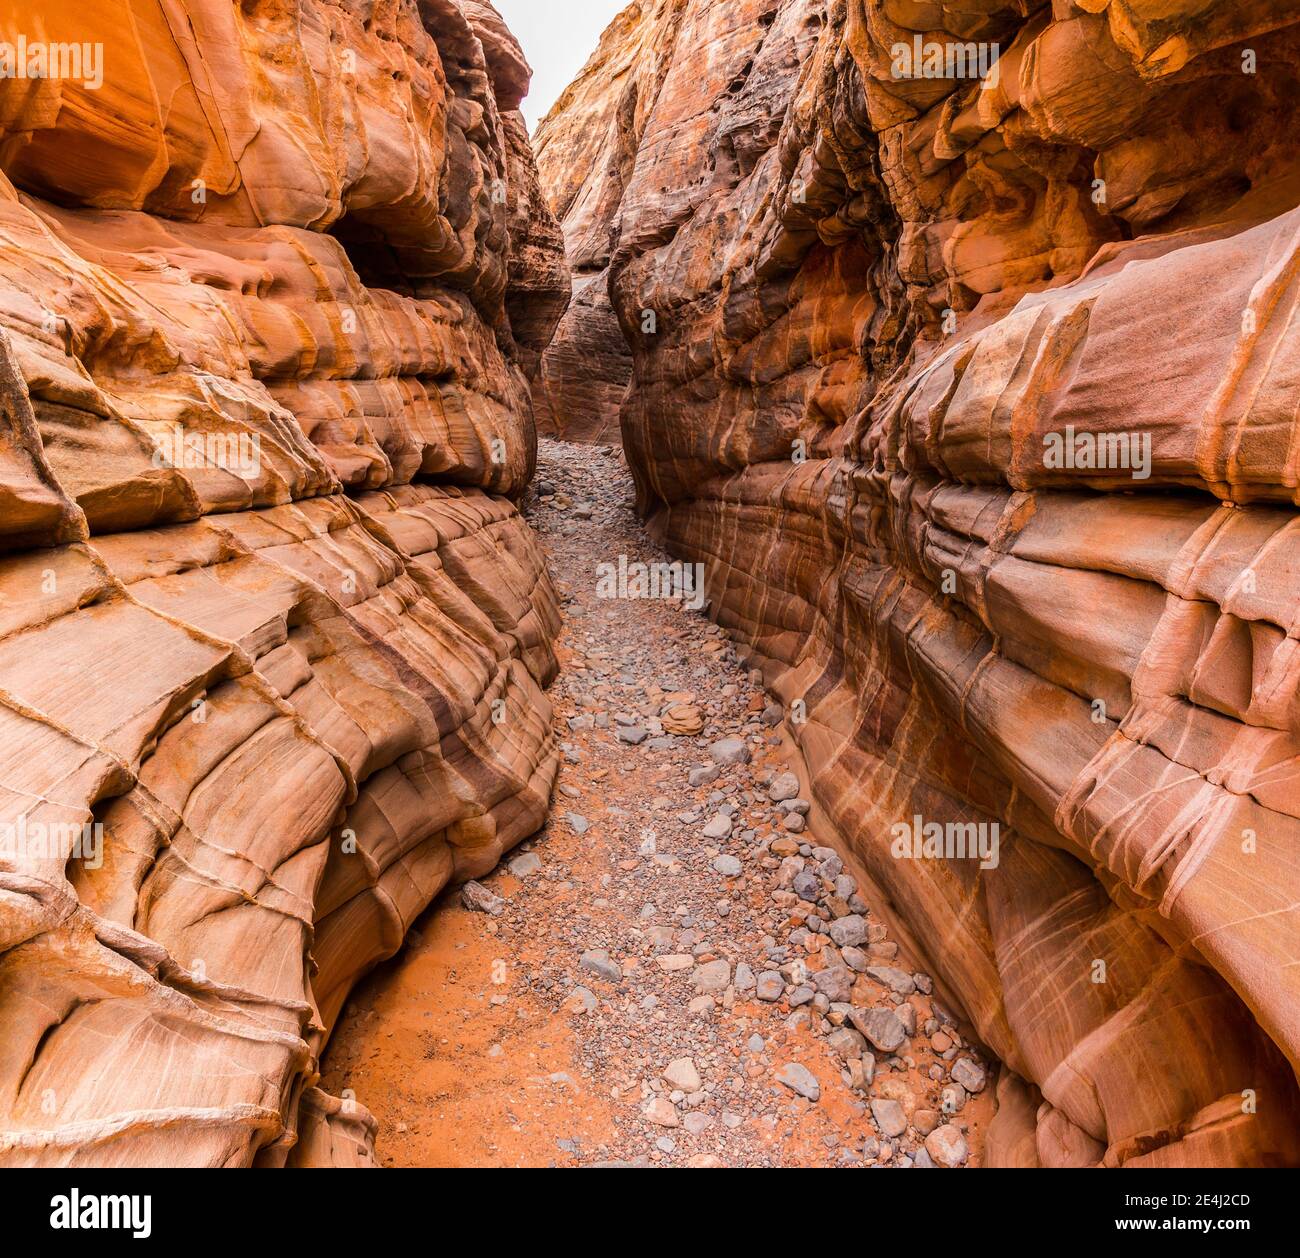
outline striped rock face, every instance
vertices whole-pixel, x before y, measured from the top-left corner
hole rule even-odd
[[[364,1163],[373,1159],[373,1121],[360,1105],[316,1090],[318,1053],[354,979],[399,947],[410,923],[448,881],[482,875],[543,820],[557,759],[543,687],[555,669],[556,596],[516,503],[534,469],[535,441],[526,375],[568,301],[569,285],[559,228],[544,207],[518,107],[530,70],[490,3],[400,0],[371,13],[321,0],[266,3],[18,0],[0,21],[0,565],[0,1165],[205,1165]]]
[[[987,1161],[1014,1165],[1271,1165],[1299,1160],[1300,966],[1295,965],[1300,868],[1300,526],[1297,521],[1300,28],[1289,3],[1105,0],[1049,5],[787,0],[656,0],[629,9],[538,134],[541,171],[584,287],[542,364],[555,429],[573,437],[621,429],[646,518],[678,559],[705,563],[712,613],[749,646],[799,738],[817,804],[912,933],[945,987],[1004,1065]]]

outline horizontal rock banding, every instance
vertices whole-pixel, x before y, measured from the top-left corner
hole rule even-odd
[[[316,1091],[316,1056],[352,982],[399,947],[410,923],[448,881],[480,875],[543,820],[556,763],[544,686],[555,670],[556,595],[515,501],[533,472],[534,442],[525,368],[562,312],[568,287],[558,230],[542,207],[517,108],[529,71],[490,4],[434,0],[397,4],[366,21],[323,0],[271,7],[190,1],[178,6],[11,6],[0,34],[103,41],[104,83],[0,81],[0,393],[7,436],[0,472],[0,723],[5,727],[0,892],[0,1022],[9,1048],[0,1114],[0,1160],[6,1164],[129,1165],[363,1164],[372,1161],[374,1124],[360,1104]]]
[[[681,2],[625,15],[539,137],[548,190],[572,242],[589,239],[633,364],[620,424],[645,513],[676,555],[706,563],[713,614],[748,643],[794,722],[818,801],[925,948],[934,969],[1005,1065],[988,1161],[1040,1165],[1294,1164],[1300,1017],[1290,946],[1300,814],[1295,786],[1295,382],[1291,378],[1299,159],[1294,122],[1296,27],[1280,5],[1164,6],[1158,18],[1131,4],[929,11],[843,0]],[[999,863],[897,858],[894,828],[924,822],[999,827]],[[898,73],[899,55],[927,47],[996,48],[987,80]],[[632,126],[611,123],[627,93],[622,46],[659,48],[653,95],[637,95]],[[608,130],[620,141],[576,177],[546,155]]]

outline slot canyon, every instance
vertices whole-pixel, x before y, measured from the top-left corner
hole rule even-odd
[[[524,115],[536,55],[489,0],[13,0],[0,25],[0,1168],[474,1167],[1280,1168],[1300,1156],[1300,129],[1300,11],[1287,0],[632,0],[534,129]]]

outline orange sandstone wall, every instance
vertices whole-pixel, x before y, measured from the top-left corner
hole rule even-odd
[[[1297,520],[1300,27],[1287,3],[1111,0],[910,4],[887,0],[645,0],[629,9],[539,136],[543,176],[580,267],[599,268],[633,365],[620,425],[646,517],[676,555],[706,563],[713,614],[743,640],[785,704],[821,804],[1004,1065],[989,1161],[1025,1165],[1270,1165],[1299,1161],[1300,969],[1295,963],[1300,862],[1300,527]],[[912,860],[902,839],[916,821],[998,829],[997,867],[950,855]],[[945,60],[956,45],[996,45],[996,68],[981,80]],[[622,41],[658,50],[651,94],[620,53]],[[597,132],[614,138],[575,175],[574,154]],[[907,59],[918,43],[939,76],[915,75]]]
[[[610,300],[609,263],[617,231],[614,221],[637,159],[641,138],[673,60],[679,26],[686,9],[685,0],[643,0],[628,6],[605,31],[598,47],[577,79],[570,84],[537,130],[533,142],[541,183],[548,203],[561,224],[572,274],[572,299],[544,355],[533,389],[539,428],[544,434],[579,442],[617,442],[620,407],[632,371],[632,359]]]
[[[568,301],[560,230],[543,206],[518,107],[530,70],[490,4],[468,0],[401,0],[368,10],[330,0],[109,0],[77,5],[23,0],[0,14],[0,42],[99,44],[102,76],[0,79],[0,924],[0,1165],[364,1164],[372,1160],[373,1122],[362,1106],[315,1090],[317,1055],[352,982],[399,946],[410,923],[448,881],[482,874],[543,820],[557,761],[542,687],[554,672],[555,594],[515,502],[533,472],[535,442],[526,374]]]

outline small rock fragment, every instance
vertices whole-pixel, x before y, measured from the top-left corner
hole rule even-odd
[[[587,950],[582,955],[579,962],[579,967],[609,981],[616,982],[622,979],[623,975],[622,968],[618,963],[611,960],[607,951],[603,949]]]
[[[710,755],[717,765],[732,765],[747,764],[752,761],[752,754],[744,740],[735,736],[717,741],[710,745],[709,750]]]
[[[662,1078],[675,1088],[688,1093],[700,1091],[701,1079],[694,1061],[687,1056],[673,1060],[662,1072]]]
[[[960,1166],[967,1160],[969,1153],[967,1142],[958,1128],[952,1124],[944,1124],[930,1133],[925,1139],[925,1150],[933,1161],[940,1167],[953,1168]]]
[[[461,898],[463,906],[468,910],[488,914],[492,916],[499,916],[505,911],[506,901],[476,881],[469,881],[461,888]]]
[[[808,1100],[815,1102],[820,1099],[820,1084],[808,1068],[799,1063],[789,1063],[776,1073],[777,1081]]]

